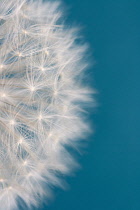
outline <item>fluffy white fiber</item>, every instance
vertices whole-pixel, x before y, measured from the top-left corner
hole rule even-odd
[[[13,210],[18,209],[18,200],[22,200],[26,203],[27,207],[38,206],[40,199],[49,199],[51,186],[61,186],[60,175],[65,175],[71,172],[76,165],[75,161],[66,148],[67,145],[76,148],[79,141],[88,130],[87,122],[83,116],[83,110],[82,105],[89,102],[90,90],[82,84],[83,72],[87,65],[84,58],[87,48],[85,44],[78,44],[78,37],[76,29],[67,27],[63,24],[63,19],[59,2],[35,0],[1,0],[0,3],[0,210]]]

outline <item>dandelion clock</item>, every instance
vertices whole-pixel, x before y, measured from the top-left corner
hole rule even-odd
[[[21,209],[18,204],[20,201],[26,205],[26,209],[32,208],[33,206],[38,208],[40,204],[40,200],[46,200],[50,199],[53,186],[60,187],[64,186],[61,178],[70,173],[77,165],[74,160],[72,153],[68,148],[77,148],[83,138],[89,130],[85,116],[84,106],[90,103],[90,96],[91,92],[85,83],[84,74],[87,65],[85,57],[87,53],[87,45],[80,41],[77,29],[68,27],[64,23],[61,11],[61,4],[57,1],[25,0],[1,0],[0,3],[0,210],[12,210]]]

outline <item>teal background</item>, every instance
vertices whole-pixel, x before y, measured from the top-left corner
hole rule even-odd
[[[49,206],[45,206],[40,210],[131,210],[140,210],[140,111],[140,22],[140,0],[64,0],[64,2],[70,9],[68,14],[70,22],[78,23],[84,27],[84,35],[91,46],[92,53],[96,62],[93,68],[89,69],[91,75],[94,79],[94,84],[90,81],[91,85],[97,88],[99,93],[96,97],[98,101],[99,105],[95,112],[90,108],[90,119],[96,131],[94,135],[90,136],[90,140],[89,147],[85,149],[88,153],[80,158],[82,169],[76,173],[76,177],[67,178],[70,188],[68,191],[56,190],[56,198]]]

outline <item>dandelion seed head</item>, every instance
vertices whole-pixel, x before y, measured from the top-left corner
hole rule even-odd
[[[61,2],[45,0],[1,0],[0,5],[0,108],[0,162],[1,166],[0,177],[0,209],[5,210],[12,210],[19,209],[18,202],[19,197],[26,204],[28,209],[32,206],[38,207],[41,199],[46,195],[45,200],[49,201],[51,194],[51,186],[62,186],[62,181],[63,177],[73,171],[77,165],[72,154],[68,150],[66,145],[76,148],[78,141],[84,138],[89,129],[87,121],[85,120],[84,109],[85,104],[90,103],[91,93],[88,88],[83,85],[84,77],[84,68],[87,64],[86,53],[88,49],[87,45],[80,42],[74,41],[79,39],[79,32],[72,28],[66,26],[62,20]],[[62,174],[62,178],[56,174]],[[44,188],[44,181],[46,183]]]

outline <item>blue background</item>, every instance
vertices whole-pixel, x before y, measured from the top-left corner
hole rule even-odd
[[[90,84],[98,89],[99,94],[96,97],[98,101],[99,105],[96,111],[90,110],[91,116],[91,120],[95,122],[93,125],[96,131],[94,135],[90,136],[90,142],[89,146],[86,150],[87,154],[81,157],[82,170],[76,172],[76,177],[66,179],[70,185],[70,189],[65,192],[56,189],[56,198],[49,206],[45,206],[40,210],[130,210],[140,210],[140,111],[139,113],[140,105],[140,0],[63,0],[70,9],[68,14],[71,22],[75,21],[84,26],[84,35],[91,46],[96,64],[90,71],[94,79],[94,84]]]

